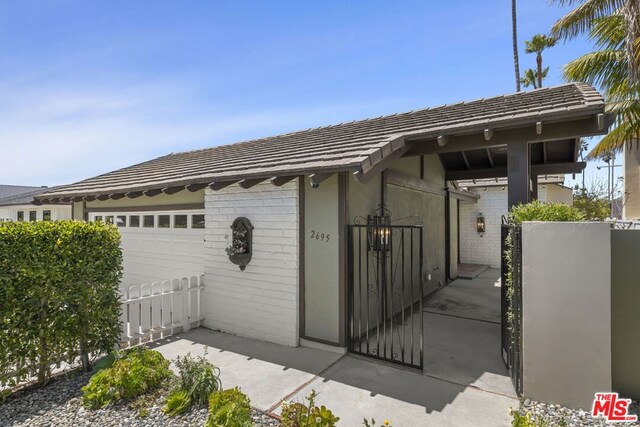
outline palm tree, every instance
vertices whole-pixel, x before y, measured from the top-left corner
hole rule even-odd
[[[526,69],[524,75],[519,79],[524,87],[532,87],[536,89],[541,87],[539,82],[540,76],[536,70],[530,69]],[[546,68],[542,70],[541,77],[542,79],[546,78],[550,67],[546,67]]]
[[[542,52],[546,49],[554,46],[557,40],[556,38],[541,34],[537,34],[530,40],[525,42],[525,53],[536,53],[537,70],[536,74],[537,80],[537,87],[541,88],[543,79],[546,75],[547,70],[543,71],[542,64]]]
[[[572,81],[585,81],[600,87],[606,98],[608,111],[615,115],[615,126],[586,157],[590,159],[598,158],[623,149],[625,145],[640,139],[640,0],[553,0],[557,3],[564,5],[578,3],[582,3],[558,21],[552,28],[552,36],[569,39],[586,32],[597,49],[567,64],[564,69],[565,79]]]
[[[516,84],[516,91],[519,92],[521,91],[520,73],[519,62],[518,48],[517,35],[517,21],[516,0],[512,0],[512,37],[514,60],[514,64]]]

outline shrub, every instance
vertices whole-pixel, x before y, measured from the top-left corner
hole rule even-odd
[[[313,390],[307,398],[308,404],[306,405],[300,402],[290,403],[283,402],[282,406],[281,427],[335,427],[339,417],[334,416],[332,412],[324,406],[319,407],[315,405],[315,400],[318,394]]]
[[[0,302],[0,340],[2,347],[0,354],[0,385],[11,386],[33,377],[43,384],[50,378],[52,365],[63,362],[74,364],[82,354],[83,365],[88,369],[88,353],[109,351],[117,344],[120,332],[120,316],[119,284],[122,272],[122,258],[119,233],[115,227],[101,223],[88,223],[76,221],[58,221],[54,222],[9,222],[0,224]]]
[[[92,376],[88,384],[82,388],[83,392],[83,404],[90,408],[98,408],[123,399],[129,400],[161,387],[174,375],[169,368],[169,362],[159,352],[139,347],[126,351],[122,357],[117,357],[111,368],[104,369]]]
[[[176,415],[185,411],[193,404],[202,405],[206,405],[211,393],[222,388],[222,384],[219,378],[220,370],[203,357],[193,358],[189,353],[185,356],[176,358],[175,364],[179,371],[180,385],[172,391],[163,410],[166,413],[171,416]]]
[[[209,417],[204,427],[250,427],[254,425],[250,416],[250,399],[237,388],[234,388],[212,393],[209,400]]]
[[[510,223],[516,224],[520,224],[525,221],[584,221],[584,214],[572,206],[560,203],[543,203],[539,201],[534,201],[529,203],[514,206],[509,213],[508,219]]]

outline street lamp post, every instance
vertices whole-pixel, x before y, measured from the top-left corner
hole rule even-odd
[[[615,165],[615,152],[610,155],[603,158],[603,161],[608,164],[605,166],[597,166],[597,170],[607,169],[607,177],[608,193],[607,197],[609,202],[610,208],[610,217],[613,218],[614,214],[614,207],[613,200],[614,202],[615,184],[615,168],[623,165]]]

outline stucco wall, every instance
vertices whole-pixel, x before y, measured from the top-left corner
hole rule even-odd
[[[134,199],[124,198],[116,200],[94,201],[86,202],[86,208],[118,208],[127,207],[175,205],[182,204],[204,203],[205,190],[200,190],[195,192],[183,191],[170,195],[162,193],[152,197],[142,196]]]
[[[574,408],[590,409],[595,392],[611,390],[611,324],[610,225],[606,223],[550,223],[532,222],[523,224],[523,352],[524,396],[531,399],[565,405]]]
[[[340,280],[339,273],[339,253],[340,243],[338,174],[323,182],[318,189],[312,188],[307,177],[305,177],[304,200],[304,223],[305,227],[304,240],[305,272],[304,298],[305,304],[305,337],[338,343],[340,334],[339,287]]]
[[[637,335],[640,328],[640,310],[638,306],[640,302],[640,267],[637,260],[640,249],[640,230],[612,230],[611,240],[612,322],[612,334],[611,338],[612,352],[612,377],[613,389],[626,398],[640,400],[640,369],[638,365],[640,361],[640,340]]]
[[[205,287],[202,299],[202,307],[205,317],[204,326],[211,328],[289,346],[298,346],[299,232],[299,212],[298,181],[294,180],[280,187],[276,187],[269,183],[264,183],[246,190],[234,185],[216,192],[207,189],[205,197],[206,212],[205,253],[207,261],[205,268]],[[229,244],[230,226],[233,220],[240,216],[247,217],[253,223],[253,257],[246,270],[242,271],[228,259],[225,249]]]
[[[539,197],[539,200],[544,202],[551,203],[563,203],[572,206],[573,204],[573,192],[571,188],[570,188],[555,184],[545,184],[546,190],[546,198]]]
[[[640,151],[634,148],[630,150],[626,149],[624,151],[624,198],[623,217],[627,219],[635,219],[640,218]]]

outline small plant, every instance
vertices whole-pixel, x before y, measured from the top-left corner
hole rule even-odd
[[[534,420],[532,417],[530,412],[526,412],[523,416],[520,412],[516,410],[512,410],[511,414],[513,418],[512,423],[512,427],[549,427],[546,421],[542,420]]]
[[[575,221],[584,221],[584,214],[579,210],[571,206],[561,203],[544,203],[536,200],[526,204],[521,204],[513,207],[509,213],[508,218],[510,224],[520,224],[525,221],[554,221],[558,222]]]
[[[254,425],[250,416],[250,399],[237,388],[227,390],[214,392],[210,395],[209,404],[209,417],[204,427],[250,427]]]
[[[299,402],[289,403],[283,402],[282,406],[281,427],[334,427],[339,419],[328,409],[324,406],[319,407],[315,405],[315,400],[317,396],[317,392],[313,389],[307,398],[308,405]]]
[[[93,375],[87,385],[83,387],[83,404],[90,408],[99,408],[120,400],[129,400],[161,387],[173,375],[169,368],[169,362],[159,352],[140,347],[126,351],[121,357],[115,359],[111,368],[104,369]]]
[[[167,415],[173,416],[184,412],[193,405],[206,405],[212,392],[220,390],[223,386],[219,377],[221,371],[202,356],[195,358],[188,354],[186,356],[178,357],[174,363],[179,371],[179,385],[171,392],[163,409]]]
[[[171,392],[167,398],[165,406],[162,408],[163,412],[170,416],[174,416],[180,414],[184,412],[190,407],[192,403],[191,399],[187,390],[180,389],[176,389]]]
[[[376,427],[376,422],[374,418],[371,418],[371,420],[367,420],[366,417],[363,421],[363,423],[362,427]],[[390,422],[391,421],[385,420],[384,420],[380,427],[393,427]]]

